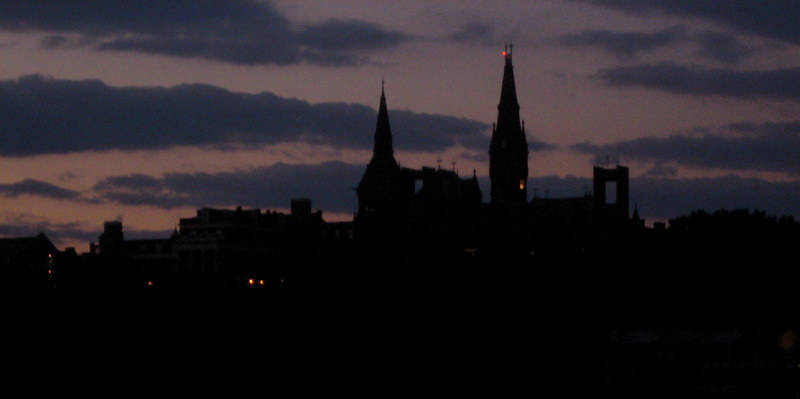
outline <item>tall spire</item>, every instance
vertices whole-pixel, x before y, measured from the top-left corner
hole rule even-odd
[[[502,81],[500,101],[498,107],[498,130],[503,129],[519,129],[520,124],[519,111],[514,75],[512,60],[513,50],[513,43],[510,47],[506,45],[506,49],[503,53],[505,61],[504,72]]]
[[[524,129],[521,123],[512,61],[513,49],[513,44],[505,47],[502,53],[505,62],[501,90],[497,121],[493,128],[490,150],[490,177],[492,182],[491,197],[493,203],[512,204],[523,204],[527,202],[528,150]]]
[[[394,167],[398,166],[393,155],[393,150],[392,137],[384,88],[384,82],[382,79],[381,84],[381,94],[375,133],[374,136],[374,143],[372,163],[382,166]]]

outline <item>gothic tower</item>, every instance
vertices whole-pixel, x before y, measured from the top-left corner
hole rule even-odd
[[[400,192],[404,189],[400,168],[395,159],[393,152],[392,135],[390,126],[385,94],[382,83],[380,102],[374,138],[373,155],[361,180],[357,189],[359,204],[359,216],[368,217],[378,213],[394,212],[401,198]],[[413,193],[413,180],[411,185]]]
[[[491,203],[508,206],[524,205],[527,201],[528,158],[529,152],[524,130],[524,121],[521,125],[513,71],[512,58],[513,46],[506,48],[504,52],[505,64],[498,113],[497,123],[493,127],[490,150]]]

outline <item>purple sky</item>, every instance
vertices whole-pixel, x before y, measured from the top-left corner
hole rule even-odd
[[[398,161],[407,166],[453,166],[462,174],[488,175],[488,135],[499,98],[503,43],[513,40],[515,70],[521,111],[530,144],[531,195],[582,196],[595,159],[609,156],[632,168],[631,201],[650,220],[673,217],[693,210],[747,207],[800,217],[800,88],[800,4],[789,0],[720,2],[715,0],[411,1],[140,1],[8,1],[0,3],[0,235],[28,235],[43,229],[60,244],[85,249],[105,221],[121,218],[131,236],[159,235],[202,206],[285,209],[293,196],[309,196],[331,221],[351,218],[355,187],[369,157],[381,79],[385,81]]]

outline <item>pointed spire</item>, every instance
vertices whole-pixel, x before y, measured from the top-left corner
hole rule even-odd
[[[503,74],[497,122],[493,127],[490,149],[490,177],[492,184],[491,198],[493,203],[512,204],[527,204],[528,156],[529,152],[524,130],[521,121],[512,61],[513,44],[507,44],[503,53],[505,65]]]
[[[372,163],[376,163],[382,165],[396,168],[397,164],[393,156],[393,150],[392,137],[388,114],[388,109],[385,96],[384,79],[381,82],[381,94],[375,133],[374,136],[374,146]]]
[[[511,52],[509,51],[504,51],[505,59],[505,64],[501,92],[500,105],[499,103],[498,108],[501,112],[505,108],[513,112],[518,112],[519,106],[517,99],[516,87],[515,83]]]

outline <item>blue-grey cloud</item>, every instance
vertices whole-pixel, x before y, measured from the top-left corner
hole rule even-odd
[[[643,177],[664,178],[673,178],[678,176],[678,167],[670,165],[658,162],[650,169],[649,169],[642,174]]]
[[[158,149],[184,145],[207,146],[243,145],[250,146],[294,142],[331,145],[338,148],[371,149],[377,110],[360,104],[334,103],[311,104],[300,100],[280,97],[271,93],[249,94],[233,92],[213,86],[196,84],[171,87],[111,87],[98,80],[75,81],[50,79],[35,75],[13,80],[0,81],[0,155],[19,156],[66,153],[93,150],[137,150]],[[488,147],[487,124],[472,120],[441,115],[389,110],[396,148],[400,150],[436,152],[459,144],[470,149],[484,150]]]
[[[776,216],[790,215],[796,218],[800,217],[800,204],[797,200],[800,196],[800,180],[784,182],[775,182],[731,176],[713,178],[683,179],[644,177],[630,179],[630,197],[631,205],[636,205],[641,216],[647,218],[671,218],[686,214],[697,209],[712,211],[720,209],[738,209],[743,208],[763,211]],[[592,178],[546,176],[530,178],[529,185],[531,192],[535,189],[540,197],[544,197],[546,192],[550,198],[579,197],[592,188]]]
[[[586,30],[564,35],[559,38],[560,43],[568,47],[597,47],[621,59],[631,59],[643,54],[648,53],[671,46],[690,45],[698,48],[696,52],[698,57],[726,64],[736,64],[753,53],[752,49],[741,42],[735,35],[725,32],[708,30],[691,33],[683,26],[677,26],[653,32],[643,32],[600,30]]]
[[[668,62],[664,63],[614,67],[600,70],[594,77],[609,85],[621,87],[642,87],[680,94],[697,95],[716,95],[744,99],[768,99],[800,101],[800,68],[791,68],[768,70],[746,71],[742,72],[726,68],[711,69],[698,66],[683,66]]]
[[[458,31],[454,32],[447,36],[449,40],[459,43],[477,44],[487,46],[492,46],[497,44],[494,35],[494,31],[491,25],[481,22],[470,22],[461,26]]]
[[[364,172],[365,166],[336,162],[328,162],[320,164],[288,165],[280,164],[243,171],[215,173],[170,173],[158,178],[136,175],[110,177],[98,183],[93,191],[99,199],[131,205],[147,205],[165,208],[181,206],[234,206],[239,205],[272,209],[287,208],[291,198],[300,197],[311,198],[315,208],[336,212],[351,212],[356,205],[355,186]],[[681,179],[646,176],[631,179],[631,204],[637,204],[642,217],[676,217],[698,209],[712,210],[745,208],[765,211],[771,214],[800,217],[800,181],[776,182],[732,176],[696,179]],[[553,198],[579,197],[589,193],[592,187],[591,178],[575,177],[542,176],[529,179],[530,195]],[[478,179],[485,198],[489,190],[489,177],[482,176]]]
[[[313,199],[313,207],[336,212],[351,212],[355,205],[355,188],[364,172],[366,166],[337,162],[326,162],[319,164],[306,164],[298,165],[280,164],[243,171],[214,173],[169,173],[159,178],[142,175],[131,175],[110,177],[100,181],[95,185],[93,192],[99,199],[130,205],[148,205],[165,208],[184,206],[241,206],[267,208],[287,208],[291,198],[301,197]]]
[[[18,220],[6,221],[0,224],[0,237],[32,237],[44,232],[48,238],[56,245],[61,245],[67,240],[76,240],[88,242],[96,240],[100,232],[98,231],[86,231],[81,224],[77,222],[61,223],[54,223],[49,221],[39,220],[33,221],[20,218]]]
[[[411,36],[387,30],[377,25],[355,20],[330,20],[317,25],[297,26],[287,19],[269,2],[253,0],[170,0],[133,2],[121,0],[94,1],[86,0],[65,1],[59,0],[42,0],[34,2],[19,0],[8,0],[0,3],[0,29],[16,31],[35,31],[52,33],[41,40],[42,47],[47,49],[86,45],[100,51],[127,51],[193,58],[202,58],[239,64],[275,64],[282,65],[306,62],[324,65],[353,65],[363,62],[366,58],[351,51],[366,48],[386,48],[395,46]],[[73,40],[65,35],[79,35],[78,39]]]
[[[800,9],[796,0],[771,0],[767,2],[760,0],[742,0],[730,1],[708,0],[576,0],[582,2],[619,9],[625,11],[640,14],[645,14],[655,12],[661,12],[684,17],[694,17],[706,19],[733,28],[765,37],[795,43],[800,43],[800,24],[797,24],[797,17]]]
[[[682,27],[674,27],[654,32],[631,32],[604,30],[588,30],[564,35],[559,39],[562,44],[569,47],[588,47],[598,46],[616,56],[626,58],[633,57],[641,53],[647,53],[674,43],[682,39],[686,30]]]
[[[5,184],[0,184],[0,196],[15,198],[21,196],[36,196],[55,199],[76,199],[81,196],[79,192],[61,187],[45,182],[33,179],[26,179],[15,183]]]
[[[376,24],[355,20],[329,20],[317,25],[312,25],[299,32],[296,37],[299,42],[316,49],[322,49],[327,51],[350,50],[367,50],[397,46],[404,40],[411,37],[403,33],[386,31]]]
[[[600,154],[613,153],[622,155],[623,159],[628,159],[661,163],[675,163],[689,167],[780,172],[796,175],[800,173],[800,132],[800,122],[784,122],[782,123],[741,123],[728,125],[718,129],[705,129],[707,133],[700,135],[674,135],[666,137],[648,137],[601,145],[590,143],[581,143],[571,146],[573,150],[589,154]]]
[[[692,40],[699,45],[697,55],[703,57],[708,58],[721,63],[732,64],[737,64],[745,58],[753,53],[753,49],[743,44],[733,35],[728,33],[706,30],[693,35]]]

